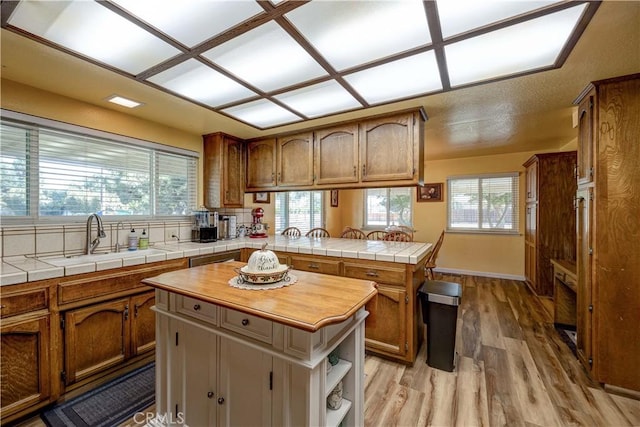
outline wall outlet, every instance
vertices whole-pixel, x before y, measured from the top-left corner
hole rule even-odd
[[[179,233],[178,228],[165,228],[165,242],[170,241],[178,241]]]

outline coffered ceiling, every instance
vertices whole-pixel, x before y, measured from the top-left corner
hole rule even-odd
[[[46,90],[200,134],[223,131],[245,138],[308,127],[422,105],[430,119],[425,126],[427,159],[432,159],[558,148],[574,139],[571,102],[589,81],[640,71],[640,2],[474,1],[411,2],[353,1],[198,1],[170,2],[133,0],[46,2],[42,1],[2,2],[2,77]],[[115,94],[140,102],[144,105],[130,110],[106,104],[106,97]]]

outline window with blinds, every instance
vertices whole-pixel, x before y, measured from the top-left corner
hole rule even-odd
[[[85,215],[97,212],[102,215],[151,216],[165,216],[188,215],[196,203],[197,190],[196,185],[197,157],[163,151],[145,146],[49,128],[37,125],[14,122],[3,119],[1,123],[0,156],[1,215],[7,217],[25,217],[38,218]]]
[[[275,202],[275,233],[280,234],[286,227],[297,227],[303,235],[311,229],[317,227],[323,227],[323,191],[294,191],[292,192],[282,192],[276,193]]]
[[[399,225],[412,226],[412,188],[400,187],[402,188],[390,188],[366,189],[364,193],[365,199],[365,217],[364,226],[370,228],[384,228],[395,225]]]
[[[458,177],[452,177],[447,180],[448,189],[447,193],[448,207],[448,231],[465,231],[499,233],[519,233],[518,201],[519,197],[519,177],[518,172],[513,173]]]

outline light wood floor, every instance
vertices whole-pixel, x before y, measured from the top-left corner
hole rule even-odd
[[[458,317],[456,344],[458,359],[456,371],[451,373],[431,368],[427,365],[424,344],[413,367],[408,367],[367,355],[365,365],[365,426],[372,426],[594,426],[640,426],[640,401],[608,393],[588,378],[582,367],[554,329],[550,315],[522,282],[469,276],[439,276],[444,280],[463,284],[463,294]]]
[[[579,363],[554,329],[550,315],[522,282],[469,276],[439,276],[444,280],[457,282],[463,285],[462,303],[459,309],[456,350],[459,354],[456,371],[451,373],[431,368],[427,365],[424,344],[414,366],[409,367],[368,355],[365,362],[365,426],[527,426],[640,426],[640,401],[608,393],[589,379]],[[21,426],[43,427],[44,423],[36,416]],[[120,426],[132,427],[141,425],[130,420]]]

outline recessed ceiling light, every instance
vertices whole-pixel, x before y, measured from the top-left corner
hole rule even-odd
[[[105,99],[109,102],[110,102],[129,108],[134,108],[144,104],[141,103],[136,101],[134,101],[117,95],[113,95]]]

